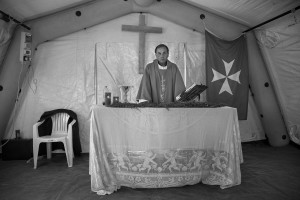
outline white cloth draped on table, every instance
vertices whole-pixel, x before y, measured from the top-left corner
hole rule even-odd
[[[92,191],[102,194],[112,193],[122,186],[137,188],[152,188],[175,187],[195,184],[200,182],[212,185],[218,185],[222,188],[230,187],[241,183],[240,165],[243,161],[239,128],[236,109],[228,107],[216,108],[118,108],[94,107],[92,112],[90,134],[90,161],[89,172],[91,176],[91,183]]]

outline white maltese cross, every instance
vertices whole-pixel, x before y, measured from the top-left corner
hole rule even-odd
[[[220,94],[226,91],[227,92],[232,95],[234,95],[233,94],[228,82],[228,79],[230,79],[237,82],[237,83],[241,84],[239,78],[241,70],[229,76],[228,76],[233,64],[235,60],[232,60],[232,61],[228,63],[223,60],[221,61],[223,61],[226,73],[225,75],[222,74],[218,72],[212,68],[213,74],[213,80],[211,82],[217,81],[218,80],[225,79],[221,88],[219,92],[219,94]]]

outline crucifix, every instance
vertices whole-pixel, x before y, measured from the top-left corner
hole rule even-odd
[[[145,21],[145,15],[141,14],[140,13],[139,20],[139,24],[138,26],[132,25],[122,25],[122,31],[128,31],[135,32],[139,32],[139,73],[142,74],[143,74],[144,69],[145,55],[145,34],[148,33],[162,33],[162,28],[158,27],[154,27],[146,26]]]

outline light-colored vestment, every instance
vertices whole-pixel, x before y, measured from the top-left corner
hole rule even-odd
[[[185,91],[184,83],[180,72],[176,64],[171,62],[168,59],[166,69],[160,69],[158,64],[158,60],[156,59],[151,63],[146,66],[136,99],[143,99],[153,103],[168,103],[176,101],[176,96],[180,94],[181,92]]]

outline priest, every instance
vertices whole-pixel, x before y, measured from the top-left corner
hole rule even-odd
[[[136,100],[140,102],[145,100],[152,103],[168,103],[176,101],[176,96],[180,94],[181,92],[185,91],[185,86],[180,72],[176,64],[169,61],[168,58],[169,54],[169,50],[167,46],[163,44],[159,44],[155,49],[156,59],[151,63],[147,64],[142,78]]]

